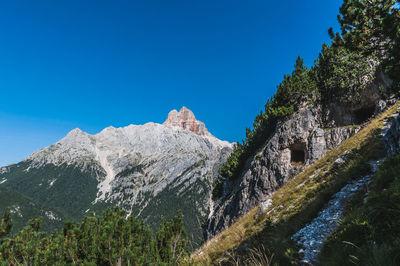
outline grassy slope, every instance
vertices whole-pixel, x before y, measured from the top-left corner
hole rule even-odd
[[[290,236],[315,217],[319,211],[330,198],[336,192],[352,178],[356,178],[369,171],[367,160],[376,159],[382,156],[382,145],[377,136],[384,121],[400,107],[399,102],[388,110],[372,120],[361,130],[352,137],[345,141],[338,147],[330,151],[321,159],[293,178],[271,196],[272,204],[267,212],[257,216],[258,206],[240,218],[226,230],[207,242],[192,255],[191,259],[198,264],[207,264],[228,261],[236,263],[248,259],[250,250],[262,249],[272,257],[273,263],[286,264],[296,264],[297,256],[295,243],[290,240]],[[337,167],[333,162],[342,155],[346,150],[351,152],[343,165]]]
[[[375,176],[373,184],[368,189],[368,191],[363,190],[358,192],[349,204],[348,211],[341,221],[339,228],[326,242],[319,258],[323,265],[400,265],[400,154],[388,159],[380,166],[378,171]]]

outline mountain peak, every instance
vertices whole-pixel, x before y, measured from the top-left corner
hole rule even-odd
[[[197,120],[193,112],[184,106],[180,109],[179,113],[176,109],[169,112],[168,116],[166,120],[163,124],[163,125],[167,125],[179,127],[186,130],[189,130],[196,134],[201,135],[211,135],[206,128],[203,122]]]
[[[68,136],[72,136],[83,135],[86,133],[84,132],[80,129],[78,128],[76,128],[72,130],[66,135]]]

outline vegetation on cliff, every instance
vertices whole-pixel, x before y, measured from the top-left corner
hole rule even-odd
[[[386,74],[390,76],[394,82],[387,92],[382,87],[380,92],[382,99],[393,93],[399,93],[400,87],[399,83],[400,77],[400,14],[399,7],[400,1],[392,0],[361,1],[357,0],[345,0],[340,9],[338,20],[341,26],[341,33],[334,33],[331,28],[328,33],[332,39],[331,45],[323,44],[321,52],[313,67],[307,69],[300,57],[296,61],[295,68],[291,75],[285,75],[282,83],[278,85],[276,94],[266,102],[265,110],[256,117],[252,129],[246,128],[246,138],[235,147],[234,151],[220,170],[220,178],[216,181],[213,195],[216,198],[222,195],[222,183],[229,178],[234,179],[239,177],[243,170],[247,161],[273,133],[278,122],[294,112],[299,101],[306,99],[310,102],[323,105],[334,102],[355,105],[361,102],[361,96],[369,83],[373,82],[378,68],[383,68]]]
[[[296,104],[305,96],[311,97],[315,94],[317,86],[314,69],[308,69],[304,64],[302,59],[299,56],[296,61],[295,68],[291,75],[284,75],[284,79],[278,87],[278,91],[272,99],[267,101],[265,107],[265,111],[260,113],[256,118],[253,124],[253,129],[246,128],[246,139],[236,145],[233,152],[220,170],[220,174],[221,178],[217,180],[213,193],[214,197],[220,196],[222,191],[222,182],[227,178],[234,178],[238,176],[244,168],[246,160],[270,137],[275,130],[277,123],[295,111]]]
[[[382,158],[385,153],[383,144],[380,138],[381,129],[394,113],[399,111],[400,103],[399,101],[395,105],[369,122],[356,134],[344,141],[341,145],[330,151],[322,158],[291,179],[270,197],[271,204],[261,212],[259,205],[241,217],[227,229],[205,243],[202,247],[191,255],[195,263],[204,264],[214,264],[231,265],[236,263],[245,264],[252,260],[250,250],[258,254],[264,254],[268,259],[270,265],[297,265],[300,258],[298,252],[300,248],[290,237],[311,221],[335,193],[352,180],[370,173],[371,171],[368,161]],[[385,225],[382,230],[390,233],[390,226]],[[340,158],[345,158],[342,164],[334,163]],[[340,248],[333,251],[336,256],[340,256]],[[382,203],[381,208],[389,208]],[[373,227],[382,226],[382,224],[377,224]],[[399,237],[393,234],[394,239]]]

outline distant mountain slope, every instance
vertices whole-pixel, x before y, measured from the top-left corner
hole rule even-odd
[[[10,207],[11,212],[13,215],[13,224],[12,233],[17,232],[21,228],[27,225],[27,221],[32,218],[43,217],[43,226],[49,231],[60,228],[63,220],[67,220],[70,218],[61,211],[54,208],[42,205],[33,201],[32,199],[25,196],[2,185],[0,185],[0,205],[1,215],[3,215],[4,210],[8,207]]]
[[[200,239],[201,231],[198,220],[205,220],[211,206],[211,187],[218,170],[232,151],[232,144],[217,139],[208,132],[203,123],[196,120],[192,112],[185,107],[179,112],[171,112],[165,124],[148,123],[144,125],[132,125],[121,128],[108,127],[96,135],[90,135],[78,129],[73,130],[64,138],[52,145],[34,153],[18,164],[0,169],[0,180],[4,180],[2,185],[12,189],[38,202],[61,209],[75,220],[79,220],[88,212],[99,212],[110,206],[119,205],[129,212],[147,220],[156,228],[162,217],[171,218],[179,209],[191,211],[184,218],[186,225],[190,226],[190,231],[196,231],[196,240]],[[168,123],[168,121],[179,121],[179,123]]]

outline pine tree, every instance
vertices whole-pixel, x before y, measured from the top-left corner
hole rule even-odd
[[[188,255],[189,251],[187,246],[188,240],[187,235],[183,227],[183,216],[181,211],[178,211],[178,214],[168,223],[164,218],[161,223],[158,231],[156,235],[158,249],[160,257],[163,262],[170,263],[175,263],[181,258]]]
[[[393,12],[398,12],[394,9],[394,5],[399,1],[393,0],[344,0],[344,1],[340,9],[340,13],[338,16],[338,20],[341,26],[341,34],[344,42],[349,48],[369,52],[375,52],[378,50],[386,49],[387,37],[385,28],[387,24],[394,16]]]
[[[13,226],[11,217],[10,208],[6,208],[3,218],[1,219],[0,226],[0,238],[2,238],[8,235],[10,232]]]

